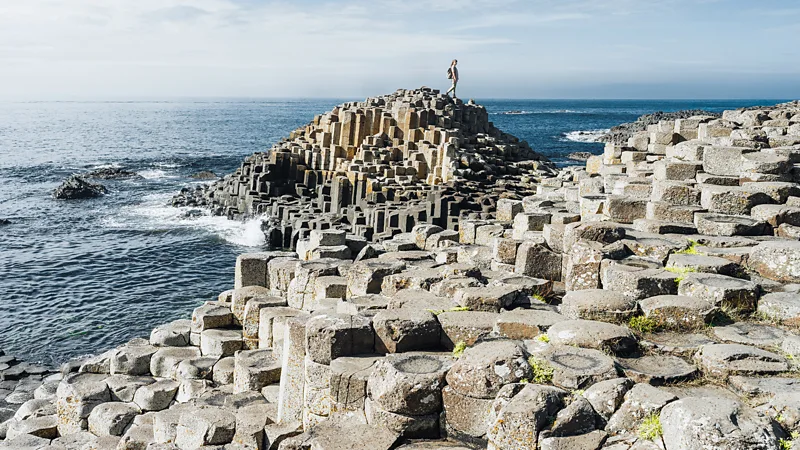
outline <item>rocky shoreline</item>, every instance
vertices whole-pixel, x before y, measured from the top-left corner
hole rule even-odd
[[[232,218],[266,213],[266,233],[285,249],[238,256],[233,287],[196,309],[191,317],[157,327],[147,339],[137,339],[88,360],[68,365],[60,374],[32,374],[33,398],[20,394],[3,404],[15,414],[0,427],[0,448],[63,449],[510,449],[665,450],[721,448],[742,449],[789,449],[800,428],[800,334],[800,102],[724,112],[720,118],[701,116],[661,120],[580,165],[557,170],[525,145],[494,129],[476,105],[453,102],[434,90],[421,89],[344,105],[297,131],[269,153],[253,155],[237,172],[202,190],[182,193],[174,203],[208,207]]]
[[[654,113],[642,115],[636,121],[622,124],[612,127],[609,132],[598,139],[599,142],[619,144],[620,145],[626,145],[631,137],[639,132],[646,131],[650,125],[656,125],[662,121],[674,121],[680,119],[688,119],[694,117],[720,118],[720,114],[702,110],[680,110],[682,111],[668,112],[658,111]]]

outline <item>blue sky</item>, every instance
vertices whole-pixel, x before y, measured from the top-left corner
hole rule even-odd
[[[28,99],[175,97],[361,97],[424,85],[447,89],[445,72],[450,60],[458,57],[461,76],[461,97],[494,98],[800,98],[800,4],[794,0],[662,0],[655,2],[636,0],[298,0],[281,2],[252,0],[1,0],[0,5],[0,97]]]

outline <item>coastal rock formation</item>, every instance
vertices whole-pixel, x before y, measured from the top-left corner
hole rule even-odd
[[[210,171],[202,171],[195,173],[190,176],[191,178],[201,180],[213,180],[217,178],[218,178],[217,175]]]
[[[416,223],[408,230],[371,244],[341,228],[313,229],[290,250],[239,255],[231,288],[197,308],[190,317],[157,327],[147,339],[138,338],[67,368],[55,389],[26,400],[3,425],[7,437],[0,448],[333,449],[591,449],[596,450],[733,448],[747,450],[790,448],[800,422],[798,371],[800,302],[797,283],[800,278],[800,194],[796,165],[800,163],[800,102],[753,110],[726,111],[720,119],[697,117],[661,122],[631,136],[628,145],[607,144],[603,155],[544,177],[520,200],[493,193],[497,202],[484,214],[460,214],[454,230],[430,223]]]
[[[53,191],[54,198],[67,200],[74,199],[83,199],[99,197],[107,193],[107,189],[103,185],[87,181],[83,176],[77,175],[72,175]]]
[[[609,132],[598,139],[599,142],[619,144],[623,144],[627,143],[628,139],[636,133],[647,130],[650,125],[655,125],[662,121],[672,121],[680,119],[686,119],[700,116],[714,118],[719,118],[720,114],[702,110],[683,110],[674,112],[666,112],[660,111],[650,114],[641,115],[635,122],[621,124],[611,128]]]
[[[117,167],[104,167],[102,168],[95,169],[83,175],[85,178],[89,178],[109,180],[120,179],[137,178],[141,178],[139,174]]]
[[[247,216],[265,215],[265,231],[270,245],[280,248],[293,248],[313,230],[324,230],[333,226],[357,237],[376,242],[410,230],[418,223],[429,223],[447,230],[455,230],[460,216],[468,212],[488,215],[494,210],[497,197],[519,199],[534,192],[534,182],[544,174],[554,174],[551,163],[531,150],[528,144],[495,128],[484,108],[471,102],[466,104],[427,88],[415,90],[399,90],[393,94],[341,105],[329,112],[315,117],[312,123],[293,132],[269,151],[249,156],[237,171],[204,189],[185,190],[172,201],[175,206],[210,206],[215,214],[236,218]]]

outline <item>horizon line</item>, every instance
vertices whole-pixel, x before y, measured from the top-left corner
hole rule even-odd
[[[247,96],[158,96],[104,97],[78,97],[70,99],[23,99],[7,97],[0,97],[0,103],[147,103],[185,101],[204,102],[239,100],[238,101],[306,101],[312,100],[321,101],[363,101],[358,99],[374,98],[379,96],[371,97],[309,97],[299,96],[295,97]],[[459,98],[465,102],[470,100],[481,101],[653,101],[670,102],[693,101],[765,101],[788,102],[800,100],[792,97],[752,97],[730,98],[726,97],[696,98],[655,98],[633,97],[629,98],[579,97],[472,97],[468,98]]]

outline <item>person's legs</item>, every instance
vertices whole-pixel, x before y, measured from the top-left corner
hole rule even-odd
[[[457,83],[454,81],[453,81],[451,86],[446,93],[448,96],[452,91],[454,98],[456,95],[456,87]]]

